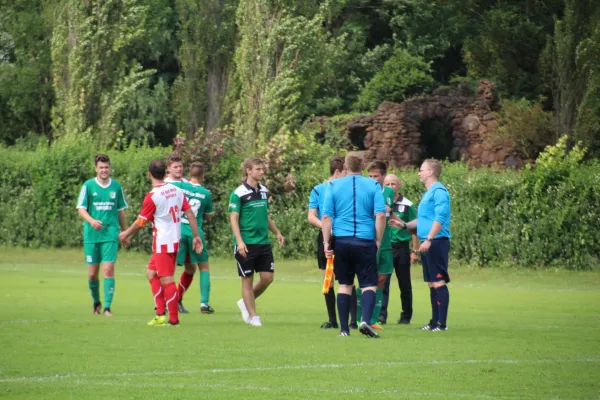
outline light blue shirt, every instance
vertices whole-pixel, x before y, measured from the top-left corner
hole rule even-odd
[[[337,237],[354,237],[367,240],[375,240],[375,214],[386,212],[384,200],[380,185],[372,179],[357,175],[350,175],[331,182],[327,187],[322,214],[331,217],[333,221],[333,234]]]
[[[450,231],[450,211],[451,207],[450,196],[445,186],[438,182],[436,182],[425,192],[418,207],[417,226],[417,236],[422,241],[427,238],[434,221],[438,222],[443,226],[434,238],[451,238]]]
[[[323,202],[324,204],[326,190],[329,182],[324,182],[315,186],[312,190],[310,194],[309,201],[309,209],[317,209],[317,216],[320,221],[322,218]]]

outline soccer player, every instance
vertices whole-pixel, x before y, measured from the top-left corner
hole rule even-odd
[[[432,317],[429,323],[420,328],[426,331],[430,330],[435,332],[447,331],[447,317],[449,305],[449,291],[447,285],[450,281],[448,270],[448,260],[450,241],[450,217],[451,207],[450,196],[446,187],[438,181],[442,171],[441,163],[434,159],[427,159],[422,164],[418,173],[420,180],[427,189],[422,198],[418,208],[418,215],[416,220],[406,223],[394,216],[389,222],[390,225],[416,233],[421,242],[419,250],[422,262],[424,279],[430,290],[430,298],[432,309]]]
[[[382,329],[378,323],[385,323],[385,320],[379,320],[381,310],[383,301],[383,290],[386,279],[390,276],[394,269],[390,230],[390,228],[386,223],[384,232],[377,255],[378,279],[376,294],[376,301],[375,306],[370,323],[375,329]],[[387,165],[381,161],[374,161],[368,165],[367,169],[369,177],[379,183],[384,199],[386,210],[386,220],[389,220],[395,195],[393,189],[384,185],[384,180],[387,173]]]
[[[166,171],[165,163],[161,160],[154,160],[150,162],[148,175],[153,185],[152,190],[145,196],[140,214],[135,222],[126,230],[119,234],[119,240],[124,241],[137,232],[149,222],[153,223],[153,237],[152,254],[147,271],[147,277],[150,283],[156,306],[156,316],[147,324],[152,326],[173,325],[179,325],[177,290],[174,280],[174,275],[177,253],[181,237],[181,217],[183,212],[186,216],[193,234],[192,246],[197,253],[201,253],[203,244],[199,232],[195,216],[183,192],[175,186],[164,182]],[[169,313],[168,321],[165,313],[165,307]]]
[[[263,326],[256,312],[255,299],[261,295],[273,281],[274,261],[272,250],[268,234],[269,230],[276,234],[279,247],[284,245],[285,240],[275,223],[268,215],[268,189],[260,183],[264,175],[264,163],[260,158],[250,157],[243,162],[242,168],[246,175],[245,181],[231,193],[229,206],[230,220],[234,242],[234,252],[237,263],[238,274],[241,278],[242,286],[242,297],[237,304],[241,312],[244,321],[253,326]],[[258,282],[253,285],[253,275],[257,271],[260,277]]]
[[[319,229],[317,240],[317,258],[318,268],[322,270],[324,279],[325,275],[326,261],[323,245],[323,236],[321,230],[321,214],[327,186],[332,181],[345,175],[344,164],[344,158],[336,156],[331,158],[330,163],[330,176],[329,180],[320,184],[315,186],[310,193],[308,215],[308,222]],[[329,320],[321,325],[322,329],[338,328],[335,306],[335,294],[332,280],[329,292],[325,296],[325,301],[328,314]]]
[[[179,182],[188,182],[183,176],[184,172],[184,168],[183,163],[181,157],[177,154],[173,154],[167,158],[168,177],[166,177],[164,181],[168,183]]]
[[[420,243],[416,235],[391,227],[391,241],[395,274],[397,278],[400,294],[402,309],[398,324],[410,324],[413,312],[412,303],[411,265],[419,260],[418,251]],[[409,222],[416,219],[417,215],[416,209],[412,202],[403,196],[399,191],[401,185],[397,176],[393,174],[388,174],[385,178],[384,185],[392,188],[395,194],[393,208],[393,212],[398,218],[404,222]],[[387,319],[387,309],[389,301],[390,275],[385,281],[383,302],[379,318],[384,324]]]
[[[85,260],[88,265],[88,284],[93,301],[93,313],[99,315],[102,310],[99,291],[99,267],[102,263],[104,278],[104,306],[103,315],[112,316],[111,307],[115,289],[114,267],[117,259],[118,247],[118,237],[120,230],[126,229],[126,219],[125,210],[127,205],[121,184],[110,178],[110,161],[108,155],[99,154],[94,157],[96,178],[86,181],[81,188],[77,204],[78,213],[84,220],[84,248]]]
[[[189,222],[184,214],[182,217],[182,237],[178,253],[177,260],[177,265],[184,265],[184,271],[181,276],[178,287],[179,303],[179,311],[183,313],[187,313],[182,303],[183,296],[191,284],[197,267],[200,272],[200,286],[201,300],[200,309],[203,314],[210,314],[214,313],[214,309],[209,305],[210,291],[210,276],[208,258],[208,249],[206,244],[204,232],[202,228],[203,221],[211,219],[213,215],[213,208],[212,199],[210,191],[201,185],[204,175],[204,168],[201,163],[196,162],[191,165],[189,172],[189,178],[188,182],[172,182],[170,183],[182,189],[198,222],[198,228],[203,244],[203,248],[202,253],[198,255],[193,250],[193,237]]]
[[[350,154],[345,157],[347,176],[333,181],[329,184],[326,192],[322,215],[322,227],[324,251],[327,257],[335,256],[334,271],[339,284],[337,299],[341,330],[340,336],[349,336],[348,320],[350,311],[351,294],[356,274],[362,293],[362,320],[358,330],[364,335],[375,338],[380,337],[369,324],[375,305],[375,292],[378,280],[377,269],[377,249],[383,237],[385,229],[385,205],[380,185],[372,180],[360,175],[364,164],[362,158]],[[335,237],[334,249],[329,249],[332,232]]]

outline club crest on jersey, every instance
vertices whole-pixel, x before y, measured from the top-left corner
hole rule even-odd
[[[93,194],[93,196],[97,196],[98,195],[95,191]]]
[[[267,194],[265,192],[261,192],[261,197],[264,201],[265,200],[267,199]]]
[[[116,192],[110,192],[110,197],[111,199],[115,199],[116,197]]]

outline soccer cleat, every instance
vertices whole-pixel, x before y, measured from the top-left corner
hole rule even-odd
[[[410,320],[409,319],[401,318],[396,322],[399,324],[406,324],[406,325],[410,324]]]
[[[380,338],[380,337],[373,329],[369,324],[363,321],[361,323],[359,327],[359,331],[364,335],[370,338]]]
[[[333,323],[329,321],[327,321],[321,325],[321,329],[329,329],[333,328],[337,329],[338,328],[338,324],[337,323]]]
[[[432,329],[431,330],[432,332],[447,331],[448,329],[449,328],[445,325],[439,324],[439,323]]]
[[[178,312],[182,314],[188,314],[189,312],[189,311],[185,309],[182,303],[182,301],[179,301],[178,304]]]
[[[259,317],[257,316],[253,316],[255,317],[252,317],[249,323],[251,326],[262,327],[262,324]]]
[[[242,317],[245,323],[249,324],[251,323],[250,316],[247,310],[244,302],[243,299],[240,299],[237,303],[239,309],[242,314]]]
[[[201,313],[206,314],[213,314],[214,312],[214,310],[210,305],[206,304],[202,304],[200,308]]]
[[[157,315],[147,324],[150,326],[160,326],[164,325],[168,323],[168,319],[166,315]]]
[[[106,307],[107,308],[104,308],[103,314],[106,316],[113,316],[113,315],[110,308]]]
[[[377,324],[381,325],[385,325],[387,323],[385,318],[381,316],[380,316],[377,321]]]
[[[339,335],[341,337],[346,337],[350,336],[350,333],[345,331],[341,331]]]
[[[372,323],[371,328],[378,330],[383,330],[383,327],[377,323],[373,324]]]
[[[429,331],[433,329],[435,326],[433,322],[433,320],[430,320],[428,324],[421,327],[421,330],[425,331]]]
[[[101,302],[96,302],[98,303],[94,303],[93,308],[93,314],[95,315],[99,315],[101,314],[102,306]]]
[[[358,324],[356,322],[352,322],[350,325],[350,329],[353,330],[357,330],[358,328]]]
[[[170,321],[168,321],[168,322],[162,325],[162,326],[171,327],[178,327],[180,326],[180,322],[178,321],[174,323]]]

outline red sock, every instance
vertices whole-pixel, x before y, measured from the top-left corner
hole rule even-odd
[[[193,274],[189,274],[184,271],[181,276],[180,279],[179,283],[178,288],[177,288],[179,301],[181,301],[185,292],[187,291],[193,280],[194,275]]]
[[[172,323],[178,323],[178,297],[177,288],[174,282],[170,282],[162,286],[165,294],[166,304],[169,314],[169,321]]]
[[[150,282],[152,293],[154,297],[154,301],[156,306],[156,311],[157,315],[165,315],[165,293],[162,288],[160,280],[158,277],[155,277],[150,280]]]

